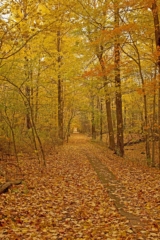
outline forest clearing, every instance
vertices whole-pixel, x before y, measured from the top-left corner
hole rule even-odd
[[[118,156],[104,146],[91,141],[87,136],[80,134],[73,134],[69,142],[57,147],[48,153],[46,168],[40,169],[36,158],[21,157],[20,163],[23,176],[23,180],[21,184],[12,186],[7,192],[0,195],[0,239],[5,240],[51,240],[76,240],[90,239],[115,240],[127,239],[142,240],[156,240],[160,239],[160,172],[158,169],[141,166],[135,161],[129,161]],[[12,171],[12,180],[17,177]]]

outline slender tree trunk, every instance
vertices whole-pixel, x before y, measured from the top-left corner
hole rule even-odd
[[[92,114],[91,119],[92,127],[91,125],[92,135],[92,139],[95,140],[96,138],[96,133],[95,118],[95,111],[94,100],[94,96],[91,96],[91,100]]]
[[[36,136],[40,150],[43,163],[42,162],[43,166],[46,166],[46,162],[45,155],[43,147],[42,142],[38,133],[37,130],[34,120],[34,116],[31,108],[31,114],[32,126],[32,130],[34,130],[34,135]]]
[[[13,145],[14,152],[17,163],[19,164],[18,153],[17,151],[16,140],[14,129],[14,123],[12,122],[11,121],[7,113],[7,109],[5,107],[5,112],[6,118],[4,118],[5,121],[9,127],[10,128],[12,137]],[[11,117],[14,119],[14,116]],[[14,121],[13,119],[12,121]]]
[[[124,122],[123,126],[124,124],[124,129],[126,129],[127,121],[126,122],[127,109],[128,108],[124,107]]]
[[[100,141],[104,140],[103,139],[103,101],[101,97],[100,102]]]
[[[105,102],[106,106],[107,118],[108,127],[109,139],[109,147],[111,150],[115,150],[115,144],[114,135],[113,124],[112,120],[111,105],[110,97],[106,92],[106,98]]]
[[[25,47],[25,51],[24,66],[25,73],[26,83],[27,81],[25,88],[25,94],[27,99],[28,100],[26,101],[30,103],[31,99],[31,90],[29,84],[30,77],[29,68],[29,60],[27,56],[27,46],[28,48],[27,44]],[[26,103],[26,128],[29,129],[31,128],[31,123],[29,110],[28,107],[29,109],[28,103]]]
[[[155,167],[155,131],[156,117],[155,118],[156,112],[156,85],[154,89],[153,104],[153,111],[152,126],[152,167]]]
[[[149,164],[151,157],[150,149],[149,134],[150,128],[149,130],[148,121],[148,116],[147,101],[147,97],[145,87],[145,82],[142,71],[141,62],[141,61],[138,49],[136,47],[138,58],[138,63],[140,64],[138,64],[140,76],[142,84],[143,94],[144,110],[144,126],[143,130],[144,128],[145,140],[145,144],[146,154],[147,164]]]
[[[146,148],[146,153],[147,163],[149,164],[151,157],[150,150],[149,135],[148,119],[147,103],[147,97],[145,91],[144,94],[144,106],[145,122],[145,132]],[[144,86],[144,82],[143,81],[142,86]]]
[[[38,119],[38,112],[39,106],[38,108],[39,102],[39,87],[40,73],[40,58],[39,61],[39,65],[37,77],[36,82],[36,86],[35,91],[36,89],[35,98],[35,117],[34,115],[35,119],[35,123],[37,123]]]
[[[120,49],[119,36],[118,34],[115,38],[114,50],[115,52],[115,78],[116,96],[116,109],[117,127],[117,147],[116,152],[119,156],[123,157],[124,153],[124,149],[123,130],[123,120],[122,103],[122,99],[121,86],[120,67]],[[115,7],[115,28],[118,28],[119,26],[119,8],[117,7]]]
[[[58,66],[58,135],[59,139],[63,140],[64,136],[63,135],[63,82],[61,74],[62,57],[61,54],[61,34],[60,30],[58,31],[57,32],[57,44],[58,60],[57,58]]]
[[[159,88],[158,93],[158,124],[159,128],[158,126],[159,140],[158,146],[159,156],[159,169],[160,167],[160,30],[159,17],[158,13],[159,13],[157,4],[157,0],[153,0],[152,7],[153,19],[154,21],[155,35],[156,46],[158,54],[157,64],[158,66],[158,90]]]
[[[159,170],[160,168],[160,61],[159,64],[159,74],[158,89],[159,89],[158,92],[158,126],[159,126],[158,130],[159,138],[158,147],[159,157],[159,161],[158,166],[159,164]]]
[[[98,53],[97,54],[103,75],[104,88],[105,96],[105,101],[107,117],[108,132],[109,136],[109,147],[111,150],[115,150],[115,143],[114,134],[112,118],[111,105],[110,97],[108,93],[108,82],[106,74],[105,63],[103,59],[103,46],[100,46],[100,52]]]
[[[66,132],[66,134],[65,134],[67,139],[67,143],[68,143],[71,131],[71,124],[73,119],[75,115],[74,112],[71,112],[71,115],[68,121]],[[64,135],[64,137],[65,137],[65,136]]]
[[[26,104],[26,109],[27,107],[26,112],[27,110],[26,115],[26,125],[27,129],[30,129],[31,127],[31,123],[29,110],[28,107],[29,109],[28,104]],[[26,96],[29,102],[30,100],[30,89],[27,85],[25,90],[26,92]]]

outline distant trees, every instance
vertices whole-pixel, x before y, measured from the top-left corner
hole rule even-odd
[[[150,146],[153,139],[151,131],[152,131],[152,126],[160,125],[156,120],[158,117],[158,110],[155,96],[157,95],[157,89],[155,84],[155,79],[157,78],[156,61],[156,54],[154,44],[154,27],[152,23],[151,7],[155,17],[158,10],[154,3],[147,1],[143,2],[139,1],[136,2],[132,1],[128,2],[124,1],[114,1],[114,3],[109,3],[105,1],[90,1],[87,3],[77,1],[81,10],[77,10],[77,14],[81,11],[83,37],[88,39],[88,47],[97,58],[95,58],[88,67],[88,75],[86,70],[85,76],[88,78],[97,77],[97,85],[99,85],[99,79],[101,78],[104,85],[104,91],[100,90],[102,96],[106,95],[106,99],[108,126],[109,144],[110,148],[115,150],[119,155],[123,156],[124,152],[123,133],[128,131],[130,132],[135,131],[133,128],[144,136],[146,144],[146,158],[149,165],[152,160],[151,151]],[[139,109],[137,109],[138,114],[129,112],[130,107],[126,105],[125,98],[133,93],[134,91],[136,98],[140,100],[141,104],[138,103]],[[132,89],[124,85],[129,83],[128,79],[132,79],[133,83],[133,89]],[[115,113],[113,106],[111,111],[111,106],[116,105],[116,123],[117,127],[115,129]],[[114,144],[114,136],[116,132],[117,145]],[[115,102],[114,100],[113,93],[115,93]],[[153,96],[153,106],[151,103]],[[100,68],[97,66],[99,61]],[[126,122],[124,126],[123,120]],[[149,93],[149,86],[151,87]],[[152,108],[154,111],[150,112]],[[131,113],[131,119],[129,116]]]

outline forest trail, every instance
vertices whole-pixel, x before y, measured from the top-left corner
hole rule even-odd
[[[112,240],[130,239],[141,240],[160,239],[160,173],[157,169],[139,168],[133,163],[118,157],[102,145],[92,142],[86,136],[79,134],[73,134],[68,142],[61,146],[57,147],[55,151],[48,154],[47,161],[47,166],[45,170],[38,169],[36,160],[28,158],[22,168],[25,179],[24,184],[17,186],[13,186],[10,192],[0,195],[0,239],[7,240],[33,240],[77,240],[89,240],[93,239]]]
[[[117,156],[114,156],[114,154],[103,146],[93,143],[92,144],[85,139],[83,135],[75,135],[73,139],[72,138],[72,143],[77,143],[78,150],[82,150],[87,157],[96,173],[97,173],[98,178],[106,189],[110,199],[113,201],[116,208],[120,215],[125,217],[129,224],[130,228],[133,233],[135,239],[160,239],[160,184],[157,177],[151,179],[152,184],[149,181],[145,187],[146,181],[151,175],[155,174],[154,170],[150,169],[150,174],[146,173],[147,169],[141,169],[132,165],[132,163],[127,164],[126,162]],[[152,207],[150,207],[152,197],[155,198],[157,205],[153,211],[154,205],[154,200],[152,203]],[[131,188],[131,185],[135,187],[133,192]],[[148,194],[150,195],[150,201],[148,202],[149,197]],[[136,183],[136,179],[138,179],[138,183]],[[156,196],[153,197],[152,192]],[[147,193],[146,196],[142,193]],[[115,172],[114,166],[117,170]],[[82,145],[85,144],[85,147]]]

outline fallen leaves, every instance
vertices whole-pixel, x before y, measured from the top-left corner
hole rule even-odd
[[[23,170],[25,177],[25,181],[22,185],[16,186],[10,190],[7,194],[2,194],[0,200],[0,228],[1,232],[0,239],[21,240],[21,239],[34,240],[44,239],[68,240],[83,239],[88,240],[92,239],[99,240],[97,239],[118,240],[141,239],[142,234],[137,235],[132,229],[128,220],[118,212],[113,200],[108,195],[107,190],[99,180],[96,173],[89,162],[84,150],[86,148],[93,153],[98,154],[102,161],[106,161],[103,154],[89,143],[87,144],[84,140],[77,145],[77,143],[71,143],[60,148],[58,154],[49,155],[47,161],[47,167],[42,175],[37,169],[37,165],[36,160],[27,161],[28,159],[24,160],[23,166]],[[134,179],[130,179],[130,175],[127,171],[127,167],[122,173],[117,173],[121,163],[114,163],[107,159],[106,165],[111,164],[110,168],[116,175],[118,179],[122,180],[126,190],[123,193],[117,185],[117,193],[122,199],[127,209],[132,212],[134,210],[142,216],[147,217],[150,211],[159,198],[158,192],[155,193],[153,204],[151,201],[146,202],[142,210],[141,199],[143,202],[147,193],[147,188],[142,188],[141,181],[144,181],[144,177],[140,179],[140,185],[136,186],[132,185]],[[149,228],[147,239],[156,239],[159,233],[159,224],[155,221],[151,221]],[[140,172],[136,175],[136,168],[134,174],[137,178]],[[125,170],[127,176],[123,175]],[[146,198],[149,200],[149,194]],[[157,216],[155,212],[153,216]],[[147,177],[147,182],[150,180]],[[150,191],[152,194],[152,187]]]
[[[105,167],[108,167],[110,171],[114,174],[120,184],[116,183],[116,188],[113,193],[119,198],[124,206],[125,211],[129,213],[134,214],[140,218],[141,224],[137,228],[137,232],[139,232],[137,239],[160,239],[160,183],[159,178],[160,180],[160,174],[159,170],[142,166],[140,167],[133,165],[133,162],[119,158],[115,156],[108,151],[107,153],[105,148],[97,145],[98,148],[92,147],[92,153],[96,157],[98,157],[99,161],[103,163]]]

